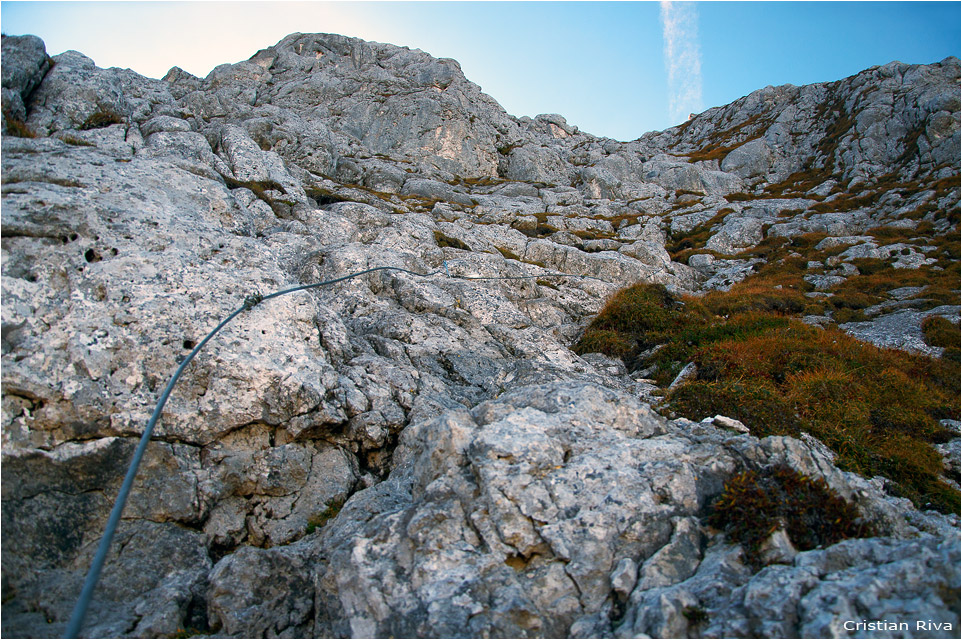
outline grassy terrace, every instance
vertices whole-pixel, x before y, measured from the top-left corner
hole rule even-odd
[[[809,260],[823,260],[845,249],[814,250],[823,235],[769,239],[738,257],[760,256],[767,260],[759,272],[725,292],[712,292],[700,297],[675,297],[660,285],[637,284],[616,294],[589,326],[575,349],[579,353],[600,352],[623,359],[631,370],[651,369],[658,384],[667,386],[687,362],[696,363],[698,377],[669,391],[663,409],[696,419],[720,413],[744,421],[756,436],[813,434],[837,453],[839,467],[868,476],[882,475],[891,481],[891,492],[910,498],[919,507],[959,513],[960,494],[939,480],[944,472],[941,457],[931,445],[946,441],[951,435],[938,421],[944,418],[958,419],[960,408],[959,326],[933,318],[923,328],[928,343],[946,348],[940,359],[880,348],[857,340],[832,325],[823,330],[801,322],[801,315],[832,312],[837,322],[861,319],[864,308],[889,299],[889,290],[907,286],[924,287],[917,297],[922,308],[959,303],[959,235],[938,240],[941,271],[929,268],[899,270],[880,260],[856,262],[861,271],[822,297],[805,296],[812,287],[803,281]],[[890,241],[896,230],[882,229],[871,232]]]

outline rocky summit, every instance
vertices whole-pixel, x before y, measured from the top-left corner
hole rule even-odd
[[[767,88],[630,143],[594,137],[556,115],[515,118],[463,76],[458,63],[406,48],[326,34],[292,34],[241,63],[220,65],[202,80],[175,67],[160,81],[96,63],[74,50],[50,58],[36,36],[2,37],[2,629],[5,637],[62,636],[137,442],[173,371],[223,318],[246,306],[187,366],[153,433],[81,633],[89,637],[861,637],[883,628],[894,637],[959,637],[959,405],[931,406],[909,394],[923,370],[958,371],[959,281],[960,63],[955,57],[930,65],[885,64],[834,83]],[[650,341],[593,323],[624,350],[588,345],[586,328],[630,287],[656,293],[663,312],[683,314],[737,293],[749,312],[715,306],[695,333],[667,320],[673,338]],[[755,363],[733,341],[764,331],[796,336],[796,344],[855,345],[910,368],[831,364],[765,337],[785,366],[756,384],[740,373],[721,409],[700,404],[734,369]],[[891,404],[865,411],[850,390],[869,373],[887,375]],[[391,266],[326,286],[261,300],[276,291],[334,279]],[[791,383],[799,391],[768,414],[756,409]],[[917,460],[936,460],[927,470],[907,475]],[[724,329],[730,342],[699,345]],[[650,315],[636,312],[627,326],[644,325]],[[738,334],[736,317],[755,323]]]

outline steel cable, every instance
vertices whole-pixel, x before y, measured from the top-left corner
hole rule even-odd
[[[255,293],[245,298],[243,305],[234,311],[203,338],[180,364],[162,393],[142,435],[112,509],[102,537],[67,627],[65,638],[77,638],[81,630],[109,550],[138,469],[155,426],[174,387],[186,368],[193,359],[216,334],[240,314],[253,308],[262,302],[288,294],[328,286],[375,272],[386,271],[395,271],[423,278],[428,278],[444,273],[448,278],[468,280],[520,280],[550,277],[564,277],[590,279],[608,282],[600,278],[593,276],[550,272],[532,276],[479,276],[451,275],[447,261],[444,261],[443,268],[429,273],[420,273],[399,267],[379,266],[333,279],[286,289],[266,295]],[[660,270],[649,275],[656,275]]]

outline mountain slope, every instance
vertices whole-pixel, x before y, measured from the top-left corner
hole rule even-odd
[[[136,441],[173,369],[219,321],[256,295],[385,266],[396,268],[260,303],[240,315],[190,364],[158,423],[84,630],[89,635],[147,637],[213,631],[230,637],[289,636],[817,636],[832,633],[849,617],[932,620],[958,628],[958,516],[918,510],[884,478],[866,478],[834,466],[837,453],[807,434],[767,436],[768,425],[684,417],[663,418],[650,407],[664,392],[652,378],[673,378],[688,362],[651,363],[571,350],[612,295],[634,283],[663,284],[670,296],[759,295],[762,288],[802,300],[807,322],[936,357],[952,350],[926,342],[923,320],[942,317],[956,333],[959,319],[959,61],[877,67],[836,83],[765,89],[671,129],[625,143],[587,135],[555,114],[515,119],[464,77],[457,63],[403,48],[325,34],[293,34],[242,63],[218,67],[204,80],[173,68],[162,81],[97,66],[77,51],[49,58],[36,37],[3,38],[3,632],[12,635],[61,635]],[[860,510],[864,537],[807,549],[773,534],[767,556],[708,525],[717,500],[740,475],[784,467],[818,480]],[[958,491],[958,437],[944,446],[946,492]]]

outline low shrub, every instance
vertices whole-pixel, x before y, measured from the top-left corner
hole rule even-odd
[[[859,322],[863,322],[869,320],[861,310],[855,309],[843,308],[836,311],[833,316],[833,320],[836,324],[841,325],[848,323]]]
[[[962,346],[962,333],[960,333],[960,325],[952,322],[941,316],[930,316],[923,321],[921,326],[926,343],[935,347],[943,348],[942,360],[946,365],[944,373],[948,376],[957,378],[958,365],[962,359],[960,352],[960,346]],[[956,292],[953,296],[957,299],[958,295]],[[959,304],[950,302],[947,304]]]
[[[960,297],[957,283],[953,289],[952,285],[945,286],[940,283],[927,285],[921,292],[913,298],[930,300],[932,305],[937,306],[947,305],[952,306],[960,306]]]
[[[620,357],[628,362],[643,350],[659,344],[670,335],[671,331],[678,327],[679,315],[684,316],[684,312],[679,310],[679,305],[663,285],[639,284],[622,290],[615,294],[587,328],[582,338],[573,348],[576,353],[583,354],[597,351],[611,356]]]
[[[652,332],[661,332],[671,327],[675,317],[673,310],[677,307],[677,302],[663,285],[638,284],[619,291],[591,323],[589,329],[606,329],[639,336]]]
[[[853,290],[844,290],[832,296],[830,300],[831,305],[837,309],[864,309],[874,305],[881,301],[880,297]]]
[[[703,302],[715,315],[726,316],[749,312],[770,312],[783,315],[800,315],[810,310],[815,313],[820,305],[804,295],[803,291],[790,286],[779,289],[757,281],[736,283],[728,292],[712,292],[703,297]]]
[[[688,158],[690,162],[695,162],[716,160],[721,161],[733,150],[745,143],[742,142],[724,146],[718,145],[711,145],[700,150],[688,154]]]
[[[766,185],[763,190],[767,197],[780,198],[786,198],[801,197],[811,199],[820,200],[825,197],[810,193],[814,189],[827,180],[831,178],[831,172],[822,169],[808,167],[789,176],[781,182]]]
[[[852,264],[857,267],[861,275],[867,276],[877,274],[887,270],[892,269],[892,265],[883,259],[875,258],[856,258],[851,260]]]
[[[770,535],[783,527],[795,547],[803,551],[833,544],[847,538],[867,537],[875,534],[872,527],[861,519],[858,510],[833,491],[821,478],[813,480],[784,465],[778,465],[757,471],[751,470],[737,474],[725,484],[723,492],[714,502],[708,520],[709,524],[723,530],[734,540],[744,545],[751,556],[755,555]]]
[[[749,258],[752,257],[759,257],[767,260],[777,254],[785,245],[790,243],[788,237],[769,235],[754,247],[747,249],[741,253],[741,257]]]
[[[863,343],[840,331],[831,329],[817,329],[792,320],[789,326],[742,340],[724,340],[705,346],[694,357],[700,369],[714,372],[719,382],[739,381],[744,384],[769,385],[807,426],[807,430],[837,452],[840,467],[870,476],[882,474],[899,486],[899,492],[919,505],[958,512],[959,495],[938,480],[943,472],[940,455],[928,444],[944,440],[946,434],[937,421],[959,414],[958,374],[941,362],[921,356],[880,348]],[[748,394],[742,398],[732,397],[730,406],[717,405],[719,413],[750,415],[757,400]],[[753,428],[750,417],[741,420]]]
[[[593,353],[602,353],[611,357],[615,357],[627,360],[636,348],[637,342],[621,332],[607,329],[595,329],[587,331],[575,349],[576,353],[582,354]]]
[[[631,369],[641,368],[649,363],[657,364],[658,370],[654,377],[661,384],[668,385],[684,365],[695,357],[695,353],[705,345],[729,339],[740,340],[765,333],[774,328],[784,325],[789,320],[771,314],[743,313],[724,319],[713,319],[708,311],[694,307],[688,315],[688,321],[679,325],[669,338],[664,338],[664,347],[647,359],[628,363]],[[711,380],[717,379],[710,368],[702,365],[700,379]]]

